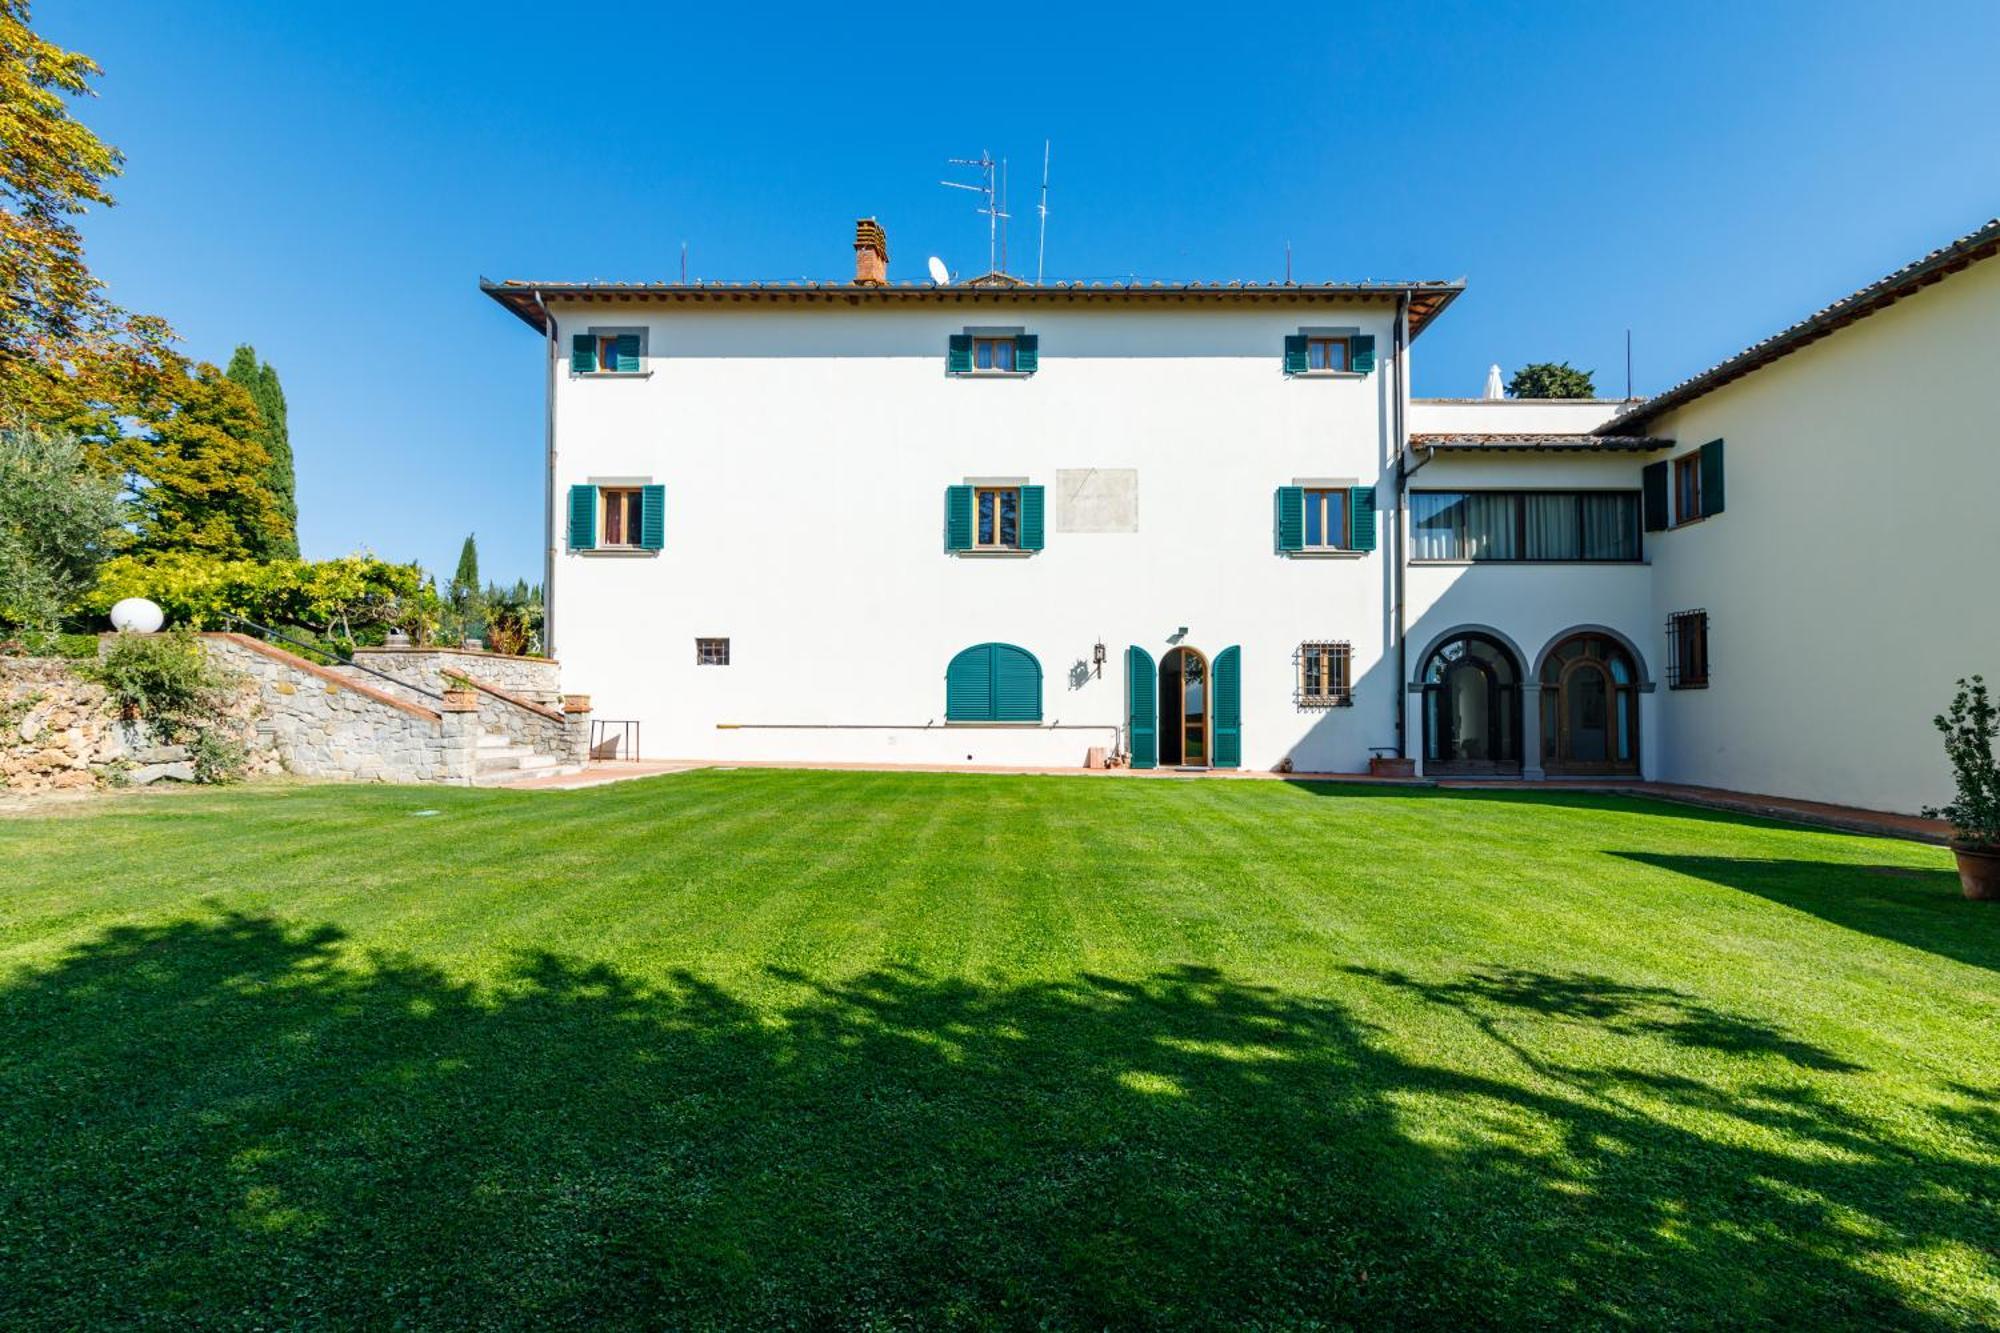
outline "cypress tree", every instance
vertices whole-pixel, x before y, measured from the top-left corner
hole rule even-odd
[[[266,559],[298,558],[296,486],[293,453],[289,443],[286,400],[275,368],[258,360],[252,345],[238,345],[225,373],[248,392],[257,409],[260,420],[258,439],[271,459],[263,477],[266,488],[276,497],[280,513],[280,534],[254,553]]]
[[[476,535],[468,534],[463,543],[457,566],[449,591],[452,604],[461,606],[480,592]]]

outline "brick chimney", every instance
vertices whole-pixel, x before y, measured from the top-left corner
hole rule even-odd
[[[854,247],[856,256],[854,286],[887,286],[886,271],[889,257],[885,231],[875,218],[857,219]]]

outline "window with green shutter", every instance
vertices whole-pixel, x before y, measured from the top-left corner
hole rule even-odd
[[[1349,369],[1358,374],[1367,374],[1374,372],[1376,359],[1375,344],[1376,340],[1373,335],[1356,334],[1349,339]]]
[[[639,374],[644,370],[645,336],[644,330],[595,328],[572,336],[570,361],[572,374],[583,375]]]
[[[1028,485],[970,483],[947,487],[946,542],[948,552],[1036,552],[1045,548],[1045,487]]]
[[[1665,531],[1670,525],[1669,496],[1669,464],[1664,460],[1645,465],[1642,470],[1643,526],[1645,532]]]
[[[1374,336],[1348,332],[1307,330],[1284,338],[1284,370],[1287,375],[1312,376],[1372,373],[1376,366],[1376,341]]]
[[[595,548],[598,501],[597,487],[590,485],[572,485],[569,490],[568,517],[568,547],[573,550],[588,550]]]
[[[1699,451],[1701,476],[1702,514],[1705,518],[1722,513],[1724,509],[1724,470],[1723,466],[1724,440],[1717,439],[1701,446]]]
[[[969,374],[972,370],[972,338],[970,334],[951,334],[948,339],[947,362],[947,374]]]
[[[971,328],[948,336],[947,373],[956,376],[1020,376],[1035,374],[1039,364],[1039,336],[1016,330]]]
[[[657,551],[664,547],[664,485],[644,485],[641,489],[641,515],[638,546],[642,549]]]
[[[946,721],[961,723],[1035,723],[1041,720],[1042,673],[1037,659],[1025,649],[1005,643],[984,643],[963,650],[948,663],[946,682]]]
[[[1288,553],[1304,550],[1304,488],[1299,486],[1284,486],[1277,488],[1275,502],[1277,541],[1278,551]]]
[[[1308,373],[1309,368],[1308,357],[1309,353],[1307,337],[1303,334],[1288,335],[1284,338],[1283,361],[1284,373],[1288,375],[1302,375]]]

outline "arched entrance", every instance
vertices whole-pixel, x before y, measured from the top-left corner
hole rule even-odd
[[[1210,687],[1208,659],[1191,647],[1175,647],[1162,657],[1159,669],[1159,759],[1163,765],[1183,767],[1207,767],[1211,764]]]
[[[1637,664],[1622,644],[1604,634],[1585,632],[1566,637],[1546,655],[1540,674],[1541,734],[1544,769],[1551,774],[1638,773],[1640,752],[1638,695],[1640,679]]]
[[[1445,640],[1432,651],[1421,672],[1425,771],[1438,774],[1518,775],[1521,767],[1521,667],[1511,650],[1487,634],[1469,632]]]

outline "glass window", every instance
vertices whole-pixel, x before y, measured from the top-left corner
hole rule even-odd
[[[973,342],[973,366],[976,371],[1011,372],[1015,367],[1015,340],[1011,337],[974,337]]]
[[[727,666],[730,662],[730,642],[728,638],[697,638],[697,664],[705,666]]]
[[[1018,488],[981,487],[976,489],[976,546],[992,548],[1013,548],[1019,545],[1019,514],[1020,492]]]
[[[1348,493],[1338,489],[1309,489],[1304,492],[1304,545],[1308,548],[1331,549],[1345,549],[1349,547],[1347,516]]]
[[[604,488],[600,491],[602,510],[601,545],[606,547],[637,546],[640,540],[641,526],[641,491],[636,488]]]
[[[1350,365],[1349,343],[1346,337],[1329,337],[1309,336],[1307,340],[1308,366],[1309,371],[1347,371]]]
[[[1299,651],[1299,704],[1303,707],[1322,707],[1351,705],[1350,680],[1351,648],[1347,642],[1308,642],[1301,645]]]
[[[1689,454],[1675,461],[1676,509],[1677,523],[1685,523],[1703,516],[1702,504],[1700,454]]]
[[[1640,500],[1637,492],[1411,492],[1412,560],[1589,562],[1638,560],[1640,553]]]

